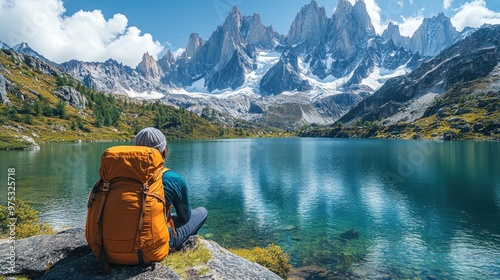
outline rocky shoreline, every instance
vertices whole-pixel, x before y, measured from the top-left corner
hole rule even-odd
[[[84,231],[81,227],[63,231],[53,235],[41,235],[18,240],[14,243],[6,242],[0,243],[0,250],[4,257],[0,259],[1,277],[23,275],[31,279],[68,279],[68,274],[73,279],[184,279],[171,268],[159,263],[146,266],[133,266],[111,265],[109,273],[104,273],[96,258],[91,252],[84,236]],[[223,248],[213,241],[201,239],[199,244],[209,250],[212,256],[205,266],[189,267],[186,272],[188,279],[281,279],[277,275],[260,265],[239,257]],[[15,254],[11,257],[7,255],[13,245]]]

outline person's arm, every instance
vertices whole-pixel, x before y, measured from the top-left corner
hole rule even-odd
[[[181,176],[176,173],[172,171],[166,171],[163,176],[163,182],[165,194],[165,197],[167,201],[167,206],[172,204],[175,209],[177,216],[177,221],[181,223],[185,223],[189,221],[191,214],[191,210],[189,205],[188,194],[188,190],[187,185],[185,181]]]

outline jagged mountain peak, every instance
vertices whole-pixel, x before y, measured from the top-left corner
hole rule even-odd
[[[313,1],[301,8],[300,12],[296,16],[291,26],[287,35],[287,41],[289,46],[301,43],[306,43],[304,47],[316,46],[325,40],[328,21],[324,7],[319,7],[316,1]]]
[[[286,91],[306,91],[312,89],[312,87],[308,81],[303,79],[300,74],[300,69],[298,63],[298,57],[294,48],[288,48],[283,53],[279,60],[263,77],[260,83],[261,94],[266,95],[276,95]]]
[[[353,7],[348,0],[340,0],[330,22],[328,33],[329,47],[333,50],[336,57],[348,59],[354,56],[359,48],[364,48],[369,39],[376,36],[375,30],[372,24],[364,2],[362,1],[357,1]]]
[[[352,8],[353,5],[347,0],[338,0],[337,6],[336,7],[336,11],[342,12]]]
[[[8,49],[11,47],[9,46],[5,43],[1,41],[0,42],[0,49]]]
[[[400,47],[404,47],[406,48],[410,40],[410,37],[402,36],[400,32],[399,25],[395,24],[391,21],[390,21],[386,30],[382,33],[381,37],[386,40],[392,40],[392,41],[396,46]]]
[[[199,49],[205,42],[200,38],[198,33],[192,33],[189,38],[188,41],[185,52],[187,57],[192,57]]]
[[[24,54],[35,57],[39,58],[48,62],[49,62],[53,63],[42,55],[37,52],[28,45],[28,43],[24,42],[21,43],[16,45],[12,47],[13,50],[18,52]]]
[[[420,26],[413,35],[409,43],[409,49],[414,53],[418,52],[424,56],[434,56],[438,54],[447,47],[452,44],[459,33],[452,24],[450,18],[446,17],[443,13],[439,13],[438,15],[431,18],[425,18]]]
[[[143,54],[142,60],[137,67],[137,71],[146,77],[157,78],[158,78],[163,74],[159,66],[157,61],[154,59],[155,58],[148,53],[150,52],[147,52]]]

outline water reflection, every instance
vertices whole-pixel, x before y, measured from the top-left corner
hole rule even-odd
[[[500,159],[494,155],[500,154],[500,145],[496,143],[444,143],[425,141],[336,140],[330,139],[240,139],[236,140],[169,142],[170,153],[166,165],[184,177],[188,183],[192,207],[205,206],[209,211],[209,217],[201,233],[227,247],[241,247],[264,246],[273,242],[283,247],[291,255],[294,266],[319,265],[344,275],[366,278],[475,278],[499,278],[500,224]],[[28,152],[1,152],[0,170],[15,166],[19,183],[18,195],[44,213],[42,218],[54,225],[82,226],[85,218],[87,193],[97,177],[99,158],[103,150],[115,143],[44,145],[40,151]],[[360,236],[349,240],[340,236],[348,230],[355,230]],[[5,201],[5,193],[1,193],[0,198]]]

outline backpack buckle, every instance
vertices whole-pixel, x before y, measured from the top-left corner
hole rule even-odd
[[[148,191],[149,189],[149,185],[146,181],[144,184],[143,182],[143,191]]]
[[[103,186],[102,191],[104,192],[108,192],[109,190],[110,183],[109,182],[107,183],[103,183]]]

